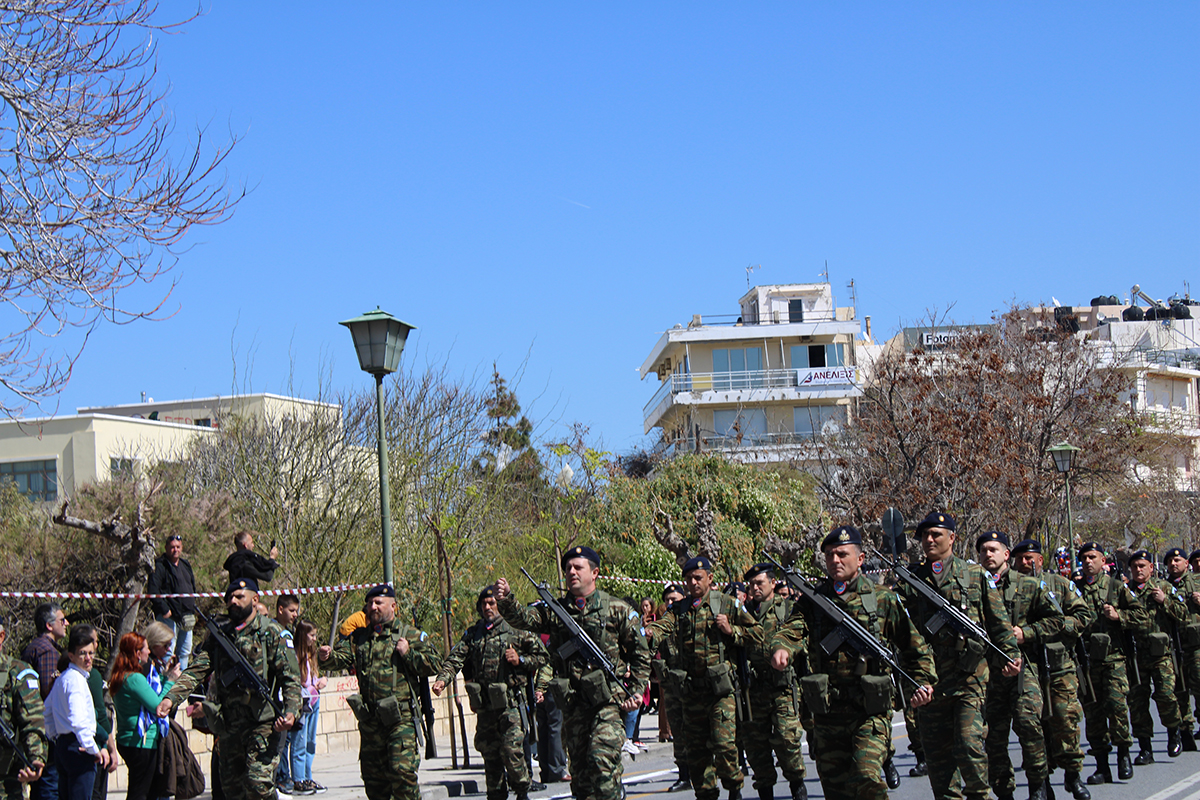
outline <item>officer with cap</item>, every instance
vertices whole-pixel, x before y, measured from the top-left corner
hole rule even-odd
[[[549,685],[564,713],[563,737],[570,761],[572,794],[580,800],[619,800],[622,796],[621,777],[623,773],[621,749],[625,739],[623,714],[637,709],[649,680],[650,656],[638,612],[626,602],[595,587],[600,567],[600,556],[590,547],[578,546],[565,552],[560,560],[569,592],[558,602],[614,664],[618,676],[625,676],[625,686],[616,685],[600,670],[576,657],[563,657],[559,649],[571,641],[570,634],[551,609],[542,604],[526,608],[517,603],[505,578],[496,580],[496,594],[502,615],[514,628],[548,634],[552,662],[556,676]]]
[[[1016,732],[1022,750],[1031,799],[1045,800],[1049,773],[1045,739],[1041,720],[1044,701],[1039,671],[1041,647],[1048,638],[1062,631],[1064,623],[1063,614],[1045,582],[1014,571],[1009,567],[1010,541],[1005,532],[989,531],[976,538],[976,549],[982,566],[991,575],[1002,598],[1022,654],[1022,673],[1016,677],[1005,676],[998,670],[991,670],[985,707],[988,730],[986,741],[989,781],[999,800],[1011,800],[1015,790],[1015,775],[1008,752],[1009,728]]]
[[[753,784],[761,800],[772,800],[777,775],[774,763],[777,756],[784,778],[788,781],[793,800],[804,800],[807,796],[802,748],[802,731],[797,708],[798,688],[794,669],[790,666],[783,671],[772,670],[770,662],[772,653],[765,645],[793,612],[793,601],[775,596],[775,567],[768,562],[754,565],[744,574],[749,596],[747,608],[762,628],[763,646],[746,649],[751,673],[749,692],[751,716],[740,721],[738,733],[753,773]]]
[[[1093,620],[1092,613],[1074,584],[1056,572],[1043,569],[1043,555],[1040,543],[1033,539],[1024,539],[1011,550],[1016,571],[1045,582],[1053,599],[1063,611],[1063,627],[1061,631],[1043,638],[1038,659],[1039,670],[1044,670],[1043,683],[1047,690],[1042,719],[1045,734],[1049,775],[1059,766],[1065,770],[1064,786],[1076,800],[1090,800],[1091,795],[1081,777],[1084,756],[1080,744],[1079,724],[1083,719],[1083,710],[1078,697],[1079,688],[1076,662],[1073,656],[1081,634]]]
[[[279,738],[292,727],[301,704],[301,682],[293,642],[276,622],[256,610],[259,587],[253,578],[241,578],[232,582],[224,593],[229,620],[216,624],[226,638],[259,673],[274,697],[282,696],[283,715],[277,717],[269,701],[240,680],[229,682],[219,679],[212,681],[209,690],[211,705],[206,704],[205,717],[210,727],[220,739],[219,767],[222,787],[228,800],[269,800],[275,797],[274,775],[279,757]],[[218,676],[236,673],[234,661],[211,634],[158,707],[158,716],[166,717],[214,672]]]
[[[1176,679],[1171,639],[1176,625],[1184,621],[1188,613],[1185,601],[1170,583],[1154,575],[1155,569],[1154,556],[1145,549],[1133,552],[1129,558],[1130,581],[1129,588],[1142,602],[1142,607],[1135,617],[1134,631],[1140,682],[1131,686],[1128,699],[1132,733],[1139,743],[1140,752],[1134,763],[1138,765],[1154,764],[1152,741],[1154,726],[1149,707],[1151,695],[1155,701],[1159,718],[1168,731],[1168,756],[1177,757],[1182,751],[1181,731],[1183,723],[1176,697]]]
[[[762,645],[762,629],[754,618],[738,600],[713,589],[713,566],[708,558],[698,555],[683,565],[683,582],[689,596],[669,606],[661,619],[648,626],[647,633],[655,643],[671,638],[679,654],[681,668],[667,672],[667,678],[672,690],[678,690],[683,698],[683,724],[681,735],[685,742],[691,780],[698,800],[714,800],[719,796],[718,779],[729,792],[730,800],[740,800],[744,779],[738,764],[736,693],[736,671],[732,662],[739,646],[753,651]]]
[[[933,793],[938,800],[964,796],[981,800],[989,795],[987,760],[984,744],[984,699],[989,675],[988,650],[984,644],[960,635],[951,625],[942,625],[935,634],[928,631],[928,623],[938,610],[906,583],[898,587],[907,607],[933,650],[938,680],[933,701],[919,710],[919,722]],[[1002,674],[1014,678],[1021,670],[1020,652],[1002,598],[982,568],[952,554],[957,539],[955,518],[947,512],[932,512],[918,525],[916,531],[926,562],[912,570],[916,576],[965,613],[986,631],[991,642],[1014,661],[1002,666]],[[955,784],[958,777],[962,782],[961,788]]]
[[[1183,723],[1180,730],[1183,752],[1195,752],[1197,748],[1193,732],[1195,718],[1192,712],[1192,697],[1200,708],[1200,577],[1189,570],[1187,557],[1181,548],[1171,548],[1164,553],[1163,558],[1167,581],[1184,600],[1187,610],[1186,617],[1175,624],[1173,643],[1176,647],[1180,670],[1176,682],[1176,697]]]
[[[319,650],[319,659],[335,669],[355,669],[360,693],[345,698],[358,722],[360,733],[360,768],[368,800],[419,800],[418,770],[420,761],[416,727],[421,724],[417,682],[437,673],[442,661],[440,654],[426,633],[404,622],[398,614],[394,588],[389,584],[378,584],[366,593],[366,625],[355,630],[333,648],[323,645]]]
[[[865,658],[847,643],[827,653],[822,644],[835,629],[832,621],[809,602],[802,600],[771,641],[772,665],[779,670],[807,657],[812,672],[801,680],[805,700],[813,714],[814,756],[825,797],[831,800],[883,800],[889,791],[881,773],[890,748],[890,731],[893,708],[893,678],[886,664]],[[904,670],[921,685],[916,688],[904,681],[900,690],[911,694],[910,703],[921,708],[933,698],[934,655],[893,592],[862,575],[864,560],[861,531],[852,526],[839,526],[821,541],[828,575],[815,589],[864,626],[876,639],[894,649]]]
[[[524,753],[524,741],[529,729],[525,700],[527,682],[533,679],[535,693],[540,696],[547,689],[550,678],[549,655],[539,637],[527,631],[516,631],[500,615],[494,586],[487,586],[478,595],[477,608],[481,619],[466,630],[446,658],[431,691],[438,696],[461,669],[467,679],[465,686],[471,708],[477,715],[475,746],[483,758],[488,800],[503,800],[507,795],[506,786],[512,788],[518,800],[527,800],[531,779]]]
[[[1106,574],[1107,557],[1099,542],[1089,541],[1078,547],[1081,572],[1077,586],[1095,619],[1084,632],[1083,649],[1089,663],[1088,675],[1093,694],[1084,695],[1085,731],[1091,753],[1095,756],[1098,770],[1086,780],[1090,786],[1113,782],[1109,754],[1114,744],[1117,749],[1118,779],[1128,781],[1134,774],[1129,751],[1132,744],[1127,697],[1129,690],[1124,643],[1126,627],[1134,627],[1141,605],[1119,578]]]

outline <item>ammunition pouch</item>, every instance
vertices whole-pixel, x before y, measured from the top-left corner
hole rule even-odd
[[[370,715],[360,694],[353,694],[346,697],[346,702],[358,722],[366,721]]]
[[[716,665],[709,666],[706,671],[706,677],[709,691],[715,698],[722,698],[734,694],[734,683],[733,666],[728,662],[723,662]]]
[[[963,645],[959,661],[959,666],[961,670],[969,674],[975,674],[984,660],[986,653],[986,648],[983,643],[973,638],[962,639]]]
[[[682,692],[687,687],[688,675],[687,670],[677,669],[664,670],[662,681],[665,686],[672,692],[677,694]]]
[[[488,707],[494,711],[499,711],[509,708],[508,686],[503,683],[492,683],[487,686]]]
[[[891,713],[893,704],[892,696],[893,686],[891,678],[886,675],[864,675],[860,678],[863,695],[863,704],[865,712],[871,716],[876,716]]]
[[[800,680],[801,691],[806,705],[814,715],[828,713],[830,703],[828,675],[823,673],[815,673],[803,676]]]
[[[1179,628],[1181,644],[1186,649],[1200,648],[1200,622],[1190,622]]]
[[[664,680],[664,674],[666,671],[666,662],[662,659],[656,658],[651,661],[651,670],[652,678],[661,682]]]
[[[1170,654],[1171,650],[1171,644],[1169,635],[1163,632],[1156,632],[1147,635],[1144,641],[1147,654],[1150,658],[1156,659],[1164,657]]]
[[[403,717],[399,700],[394,694],[379,702],[376,708],[375,715],[377,720],[383,727],[388,728],[393,727],[399,723]]]
[[[579,681],[579,693],[586,704],[590,707],[595,707],[608,703],[613,697],[607,676],[603,669],[594,669],[583,674]]]
[[[562,706],[566,706],[574,697],[575,693],[568,678],[556,677],[549,681],[549,690],[554,697],[557,705]]]
[[[474,682],[464,682],[464,688],[468,697],[469,706],[471,710],[477,712],[484,708],[486,704],[481,684]]]
[[[216,737],[221,737],[227,732],[222,718],[220,706],[209,700],[204,700],[200,702],[206,725]]]
[[[765,671],[770,674],[763,676],[755,675],[759,680],[763,680],[766,685],[776,689],[784,689],[790,687],[796,679],[795,669],[789,665],[785,670],[781,671],[769,668]]]
[[[1066,671],[1071,668],[1069,649],[1062,642],[1051,642],[1044,645],[1045,649],[1048,672],[1055,673]]]
[[[1093,664],[1098,664],[1106,660],[1111,650],[1112,641],[1109,635],[1102,633],[1094,633],[1089,636],[1088,643],[1088,655]]]

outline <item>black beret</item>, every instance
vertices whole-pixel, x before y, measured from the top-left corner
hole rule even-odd
[[[561,562],[561,566],[565,569],[569,561],[576,558],[584,558],[598,566],[600,565],[600,557],[596,551],[589,547],[585,546],[576,546],[567,551],[562,555]]]
[[[257,582],[252,578],[241,578],[231,582],[228,587],[225,593],[225,599],[227,603],[235,591],[243,589],[259,593],[259,588]]]
[[[477,607],[485,598],[492,597],[496,597],[496,586],[493,584],[485,587],[481,590],[477,598]]]
[[[1042,553],[1042,549],[1040,544],[1037,540],[1028,538],[1019,542],[1011,551],[1012,555],[1016,556],[1026,552],[1038,553]]]
[[[1077,555],[1082,556],[1085,552],[1094,551],[1102,555],[1105,555],[1105,551],[1102,545],[1095,541],[1089,541],[1082,544],[1077,550]]]
[[[695,556],[688,560],[684,565],[681,572],[685,576],[690,572],[696,569],[702,569],[712,573],[713,567],[711,562],[708,558],[701,556]]]
[[[368,602],[376,597],[383,597],[396,598],[395,589],[389,584],[379,584],[370,589],[366,594],[365,599]]]
[[[1006,533],[999,531],[988,531],[978,536],[975,545],[977,552],[984,543],[993,541],[1000,542],[1006,548],[1010,548],[1010,540]]]
[[[746,587],[744,583],[740,582],[730,582],[724,587],[724,592],[733,596],[736,592],[746,592]]]
[[[1200,548],[1192,551],[1188,558],[1189,561],[1200,558]]]
[[[862,536],[860,531],[856,527],[847,525],[834,528],[830,533],[826,535],[822,541],[821,546],[822,551],[829,547],[833,547],[848,544],[862,545]]]
[[[685,594],[680,586],[673,583],[669,583],[664,588],[662,592],[662,598],[664,599],[668,594],[673,593]]]
[[[1177,556],[1187,559],[1187,555],[1183,549],[1177,547],[1175,548],[1171,548],[1165,551],[1163,555],[1162,560],[1164,563]]]
[[[943,528],[952,532],[956,532],[956,520],[951,514],[944,512],[932,512],[917,525],[916,532],[919,535],[923,530],[934,527]]]
[[[1130,554],[1128,559],[1128,563],[1132,564],[1132,562],[1139,560],[1144,560],[1152,564],[1154,563],[1154,558],[1148,550],[1144,549],[1140,549]]]
[[[766,573],[773,578],[774,574],[775,566],[769,562],[765,562],[756,564],[746,571],[742,580],[748,581],[753,577],[759,574]]]

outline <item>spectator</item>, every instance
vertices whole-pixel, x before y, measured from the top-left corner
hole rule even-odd
[[[47,697],[45,705],[47,734],[54,743],[54,760],[59,772],[60,800],[91,800],[97,766],[107,769],[110,762],[109,751],[96,742],[96,715],[91,693],[87,684],[87,673],[91,670],[96,650],[96,638],[93,626],[82,624],[73,627],[70,633],[66,655],[68,663]]]
[[[299,725],[288,734],[293,794],[304,795],[327,791],[325,787],[314,781],[312,777],[312,766],[315,754],[317,725],[320,701],[319,693],[327,684],[327,679],[319,674],[317,659],[317,634],[315,626],[306,620],[296,622],[295,645],[302,683],[302,711]]]
[[[181,672],[178,663],[168,671],[164,680],[152,671],[150,646],[146,638],[132,631],[121,638],[117,655],[110,678],[110,690],[116,710],[117,722],[117,750],[129,769],[127,800],[145,800],[149,797],[152,783],[157,767],[159,738],[167,735],[169,722],[156,716],[157,707]]]
[[[253,532],[243,530],[234,535],[235,552],[226,559],[223,567],[229,574],[230,585],[241,579],[249,578],[259,582],[268,582],[272,580],[279,565],[275,560],[278,555],[278,548],[272,545],[268,559],[254,551]]]
[[[38,673],[41,698],[45,701],[59,673],[58,666],[60,655],[57,643],[66,636],[67,624],[64,612],[56,602],[41,603],[34,611],[34,627],[37,635],[21,653],[21,659],[30,665]],[[58,800],[58,775],[54,760],[54,742],[50,740],[47,760],[40,779],[30,785],[30,800]]]
[[[347,639],[352,635],[354,631],[367,625],[367,621],[366,606],[364,608],[356,612],[346,619],[338,628],[338,634],[340,638]]]
[[[95,660],[88,676],[88,686],[96,711],[96,742],[108,749],[110,761],[108,769],[98,771],[93,786],[92,800],[106,800],[109,774],[115,771],[118,764],[116,742],[112,719],[104,698],[106,686],[104,678],[104,663]],[[99,643],[97,635],[97,648]]]
[[[302,611],[299,599],[295,594],[281,594],[277,600],[275,621],[289,633],[294,633],[296,624]]]
[[[190,563],[181,557],[183,549],[181,536],[175,534],[168,537],[164,554],[156,558],[154,571],[145,590],[150,594],[193,594],[197,591],[194,576]],[[193,642],[193,631],[196,620],[196,603],[193,597],[173,599],[153,599],[152,604],[156,618],[172,627],[175,634],[175,654],[182,669],[187,667]]]

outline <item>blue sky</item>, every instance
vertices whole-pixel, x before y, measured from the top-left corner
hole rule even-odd
[[[170,319],[96,331],[61,401],[60,414],[82,406],[227,393],[233,387],[235,350],[241,388],[282,392],[292,374],[301,394],[313,393],[323,364],[334,387],[370,386],[338,321],[379,306],[418,327],[404,361],[450,364],[451,373],[487,378],[493,361],[509,375],[525,363],[519,393],[548,436],[554,423],[584,422],[608,449],[622,453],[642,440],[641,408],[657,388],[635,373],[661,331],[696,314],[734,314],[749,264],[763,264],[753,283],[815,282],[827,260],[839,305],[848,304],[847,280],[856,280],[859,317],[871,314],[877,338],[952,302],[956,319],[982,321],[1011,300],[1085,304],[1094,294],[1125,294],[1135,281],[1157,298],[1183,291],[1200,255],[1200,8],[1196,3],[512,3],[254,3],[211,0],[205,15],[177,35],[159,37],[159,74],[169,83],[178,132],[242,138],[228,162],[229,178],[250,189],[231,222],[193,233],[176,269]]]

